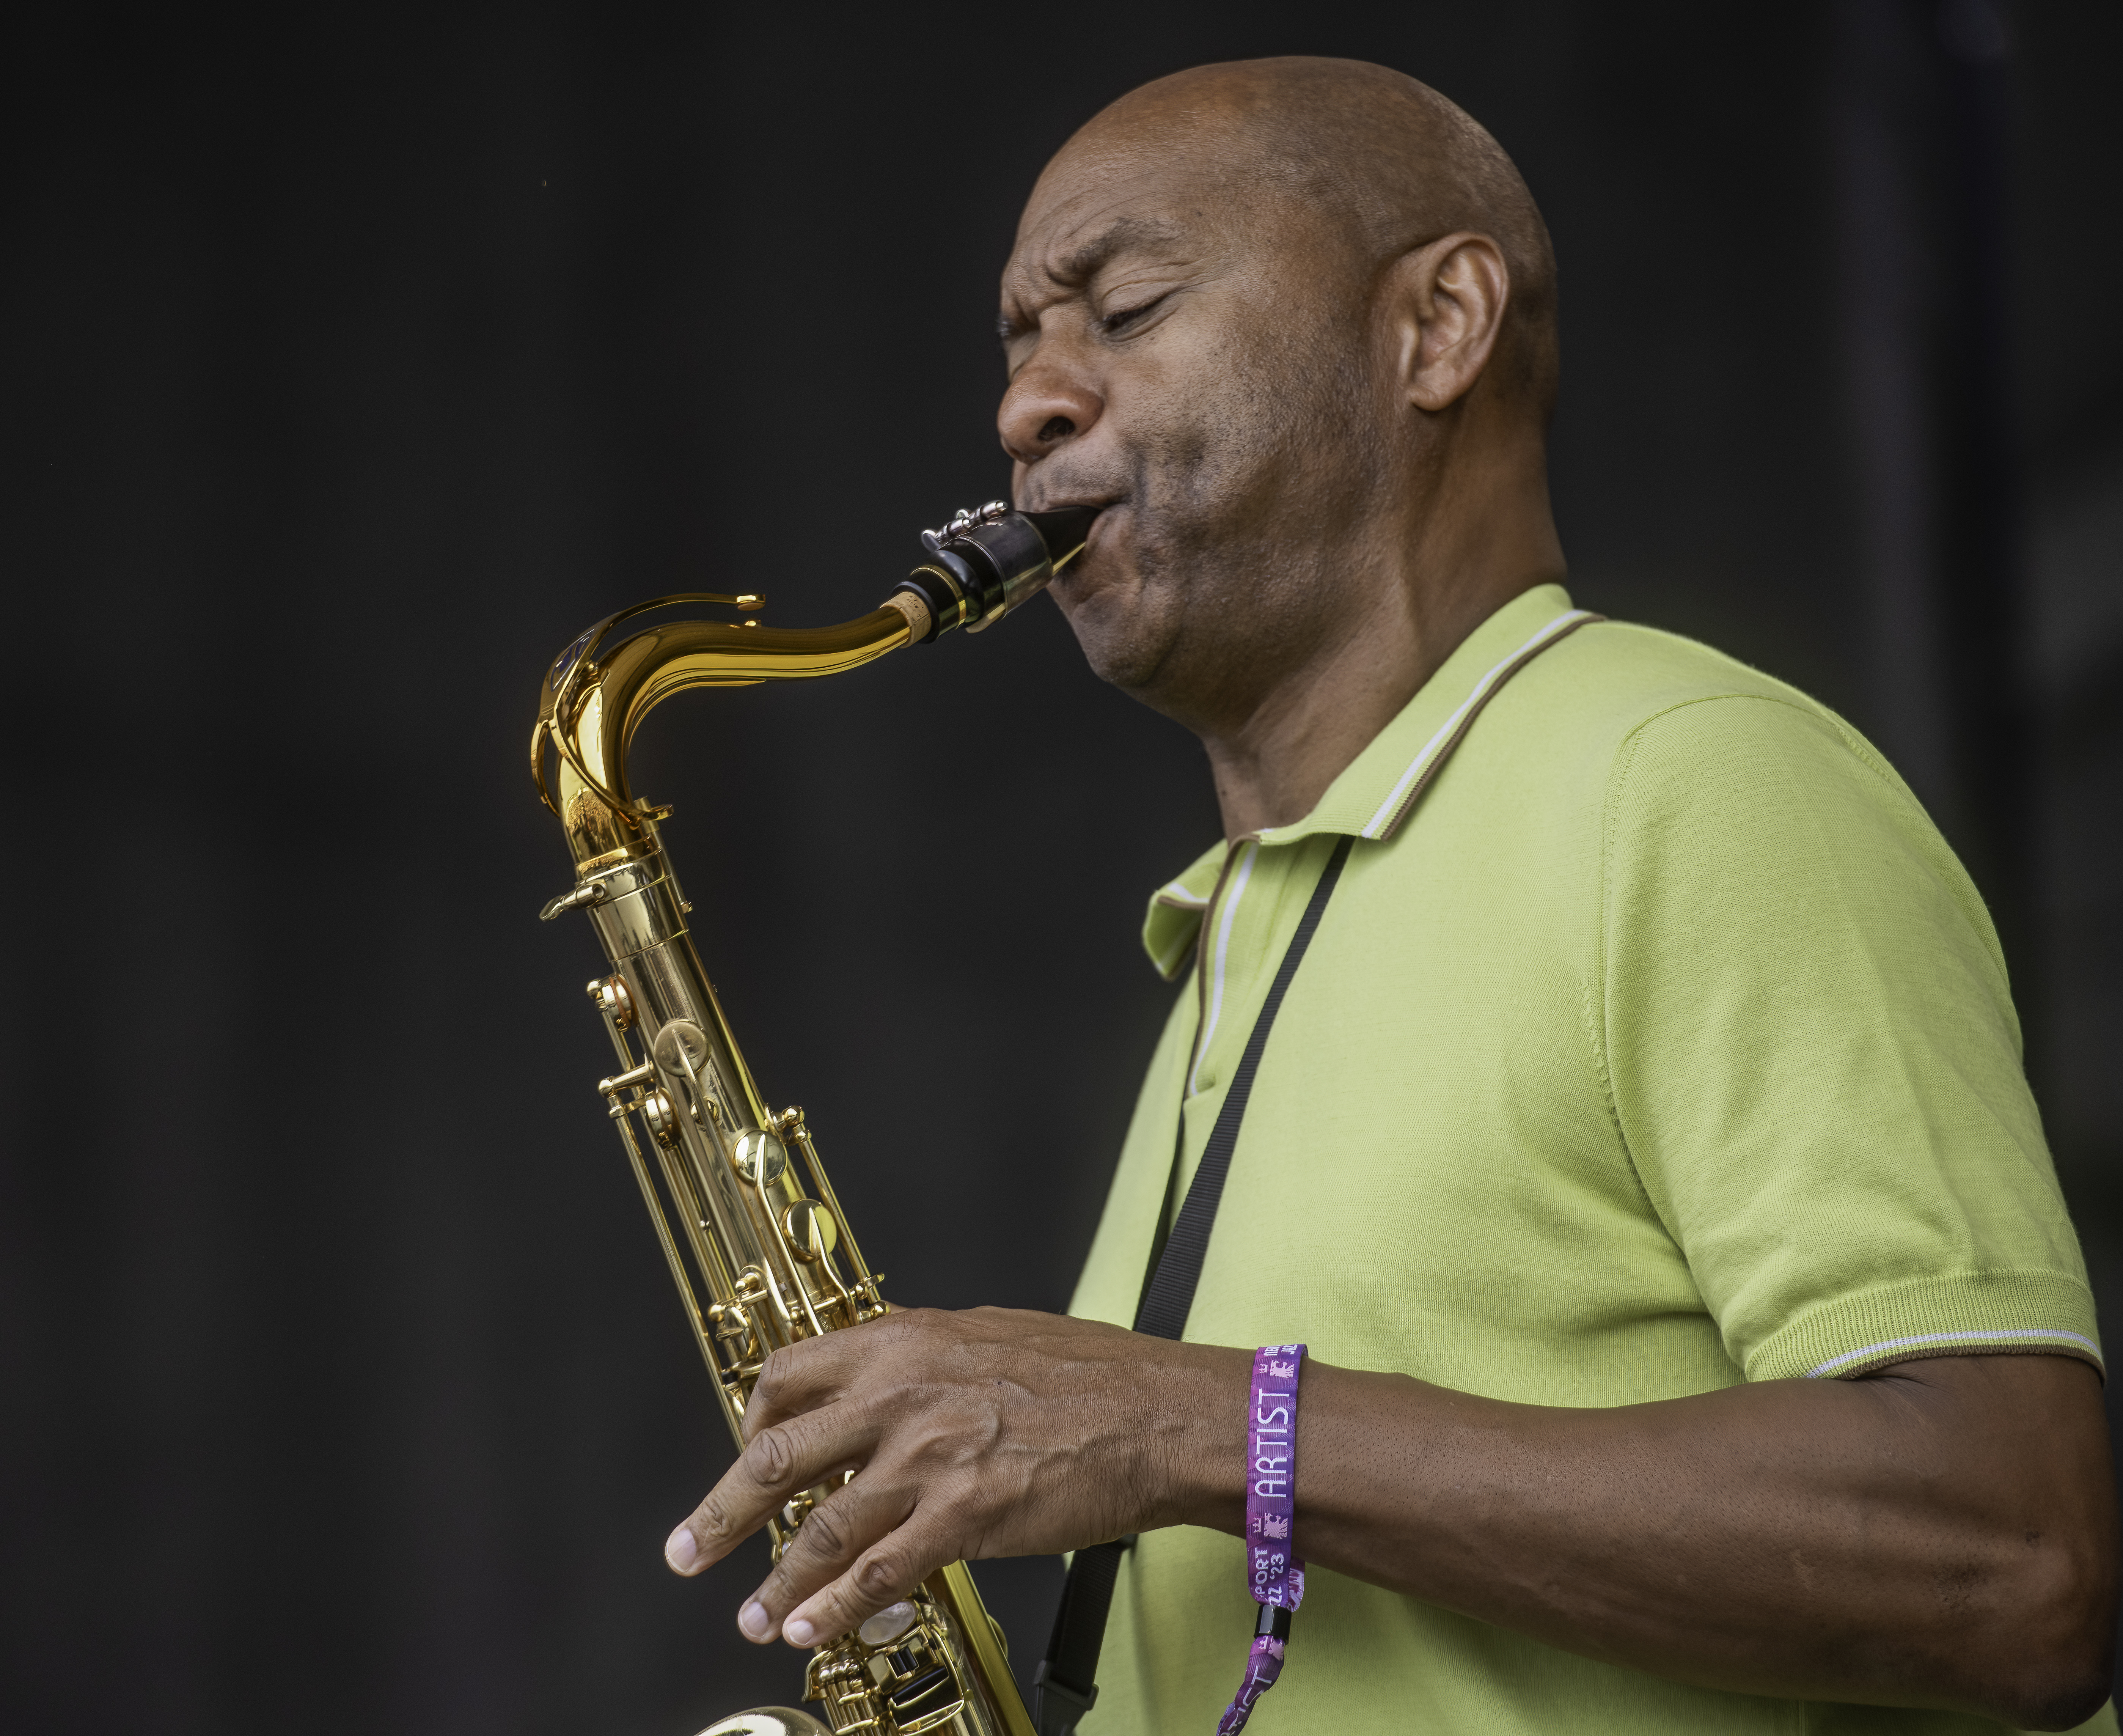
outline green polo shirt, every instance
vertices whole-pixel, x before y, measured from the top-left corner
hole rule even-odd
[[[1132,1319],[1183,1113],[1183,1187],[1206,1141],[1277,964],[1338,838],[1357,842],[1265,1050],[1186,1334],[1233,1347],[1303,1340],[1320,1359],[1526,1404],[1613,1407],[1769,1379],[1846,1377],[1924,1355],[2038,1351],[2100,1359],[2086,1274],[2022,1072],[2018,1030],[1995,932],[1972,885],[1904,783],[1847,724],[1802,694],[1694,642],[1633,626],[1592,622],[1554,640],[1498,687],[1494,678],[1571,609],[1554,585],[1511,601],[1472,635],[1300,822],[1214,847],[1155,895],[1144,936],[1153,961],[1182,988],[1153,1060],[1071,1312],[1126,1325]],[[1311,1571],[1281,1682],[1254,1713],[1255,1734],[1426,1730],[1460,1736],[1995,1731],[1983,1720],[1718,1693],[1586,1659],[1323,1569]],[[1086,1736],[1208,1732],[1239,1681],[1253,1621],[1239,1539],[1185,1527],[1145,1534],[1122,1565]]]

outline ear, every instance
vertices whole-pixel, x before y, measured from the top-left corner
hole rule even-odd
[[[1493,352],[1509,298],[1509,271],[1498,246],[1487,235],[1464,232],[1450,234],[1402,256],[1390,270],[1384,308],[1395,342],[1399,387],[1408,401],[1428,413],[1441,412],[1468,392],[1483,372]]]

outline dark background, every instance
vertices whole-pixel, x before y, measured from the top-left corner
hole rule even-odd
[[[569,865],[522,766],[539,669],[588,620],[659,589],[758,587],[782,623],[825,624],[866,609],[909,561],[916,528],[1001,491],[992,285],[1030,180],[1076,124],[1131,85],[1194,62],[1271,52],[1348,54],[1411,70],[1469,107],[1518,158],[1561,254],[1566,362],[1555,490],[1581,602],[1704,636],[1845,710],[1909,772],[1996,903],[2026,1009],[2032,1068],[2098,1282],[2123,1277],[2123,904],[2115,875],[2123,767],[2123,124],[2114,4],[1845,0],[1749,8],[1657,0],[1324,2],[946,14],[872,7],[438,7],[425,12],[40,10],[7,46],[5,351],[10,955],[0,1154],[0,1724],[25,1732],[671,1733],[797,1690],[797,1659],[738,1643],[731,1616],[762,1559],[682,1584],[658,1551],[729,1451],[593,1082],[607,1053],[579,989],[598,960],[586,925],[535,922]],[[635,787],[669,801],[698,937],[767,1092],[807,1105],[861,1236],[902,1302],[1064,1304],[1168,993],[1135,950],[1141,898],[1216,834],[1193,742],[1090,678],[1045,603],[1002,630],[816,687],[688,697],[644,732]],[[982,1568],[1024,1664],[1043,1638],[1056,1570],[1042,1561]],[[962,889],[957,931],[925,938],[903,920],[909,888]]]

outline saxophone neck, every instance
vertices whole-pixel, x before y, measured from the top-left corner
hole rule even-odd
[[[627,753],[643,720],[668,698],[693,687],[729,687],[842,673],[874,660],[919,637],[917,618],[897,603],[833,627],[795,630],[698,619],[668,622],[633,634],[603,651],[586,635],[577,669],[566,669],[566,653],[549,678],[533,746],[534,773],[544,797],[561,819],[579,873],[655,853],[654,820],[662,814],[635,795],[628,778]],[[545,780],[547,739],[558,753],[551,783]]]
[[[755,594],[685,594],[656,598],[610,617],[579,636],[547,669],[532,743],[532,772],[543,800],[561,818],[579,875],[658,855],[653,810],[630,792],[626,753],[642,720],[664,700],[691,687],[730,687],[844,673],[904,646],[959,629],[981,631],[1035,596],[1083,547],[1096,511],[1081,507],[1019,514],[997,501],[922,536],[930,556],[871,613],[835,626],[797,630],[762,627],[755,617],[764,600]],[[739,622],[683,618],[649,626],[605,647],[605,638],[620,622],[657,609],[701,602],[733,608],[752,617]],[[554,775],[547,779],[549,749],[557,751]]]

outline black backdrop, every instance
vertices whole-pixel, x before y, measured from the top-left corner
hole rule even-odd
[[[2009,922],[2067,1181],[2101,1269],[2118,1218],[2116,791],[2123,349],[2112,321],[2120,129],[2106,87],[2123,18],[2111,6],[1882,0],[1715,9],[1670,0],[930,16],[877,8],[438,7],[415,13],[46,11],[7,52],[7,578],[17,668],[7,759],[12,959],[0,1158],[0,1723],[34,1731],[685,1732],[743,1704],[794,1695],[794,1658],[738,1643],[730,1618],[764,1557],[684,1584],[663,1571],[659,1544],[728,1456],[593,1082],[606,1049],[579,991],[596,959],[583,927],[532,920],[568,871],[522,767],[538,669],[587,621],[657,589],[757,586],[789,625],[844,619],[903,569],[916,528],[1006,487],[993,435],[992,284],[1029,181],[1076,123],[1141,79],[1199,61],[1271,52],[1345,53],[1410,69],[1469,106],[1517,157],[1549,215],[1563,260],[1567,362],[1555,481],[1581,601],[1707,636],[1844,707],[1915,767]],[[1193,744],[1090,679],[1045,604],[999,631],[813,688],[688,697],[644,732],[635,785],[666,800],[703,948],[767,1092],[807,1105],[852,1217],[901,1302],[1063,1305],[1167,994],[1134,947],[1142,896],[1215,835]],[[1043,1635],[1056,1569],[1037,1561],[982,1569],[1024,1662]],[[1990,705],[2024,805],[2013,809],[1957,745]],[[1959,477],[1923,438],[1937,411],[1999,461]],[[912,931],[910,893],[948,885],[961,916],[946,936]],[[1988,562],[1948,571],[1974,521]],[[1934,670],[1930,713],[1896,683]],[[1971,368],[1985,392],[1924,396]]]

